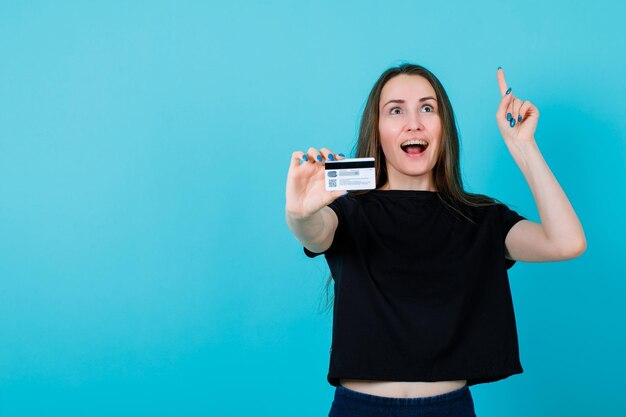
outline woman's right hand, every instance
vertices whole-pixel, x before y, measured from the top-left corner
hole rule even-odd
[[[301,151],[297,151],[292,154],[291,162],[287,176],[286,195],[286,210],[289,215],[297,219],[302,219],[307,218],[316,213],[324,207],[340,196],[347,192],[342,190],[330,191],[326,191],[325,186],[324,162],[328,160],[337,160],[346,159],[342,156],[333,154],[331,150],[324,148],[320,150],[310,147],[306,154]]]

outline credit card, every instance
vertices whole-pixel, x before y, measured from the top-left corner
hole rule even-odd
[[[358,158],[344,159],[337,161],[325,161],[325,187],[327,191],[340,190],[345,190],[347,191],[376,189],[375,168],[375,159],[371,157],[367,158]]]

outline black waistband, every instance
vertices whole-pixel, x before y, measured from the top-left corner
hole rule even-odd
[[[457,401],[471,397],[471,393],[467,385],[463,387],[447,393],[426,397],[401,398],[395,397],[385,397],[354,391],[342,386],[337,386],[336,388],[335,395],[364,401],[370,403],[389,405],[437,404],[446,403],[453,403]]]

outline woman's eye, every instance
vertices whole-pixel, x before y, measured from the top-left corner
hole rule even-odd
[[[427,105],[427,106],[422,107],[425,109],[431,109],[427,112],[433,112],[434,110],[432,106]]]
[[[398,114],[400,110],[400,108],[399,107],[395,107],[390,110],[391,115],[392,114]]]

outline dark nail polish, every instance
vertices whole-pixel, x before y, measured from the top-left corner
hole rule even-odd
[[[330,161],[334,161],[335,159],[333,155],[334,154],[330,154],[329,153],[328,158]]]
[[[511,93],[510,92],[513,90],[511,89],[513,88],[509,87],[505,94],[507,95]]]
[[[499,70],[503,68],[499,66],[498,69]]]
[[[510,122],[510,127],[514,127],[516,122],[515,119],[512,118]]]
[[[302,158],[303,161],[308,161],[308,159],[307,155],[303,155]]]
[[[342,157],[344,157],[346,156],[342,153],[337,154]]]
[[[518,115],[518,122],[521,122],[522,120],[522,116],[520,115]]]
[[[511,113],[507,113],[507,114],[506,118],[508,122],[509,121],[513,118],[512,117]]]
[[[316,158],[319,162],[322,162],[322,158],[319,154]]]

